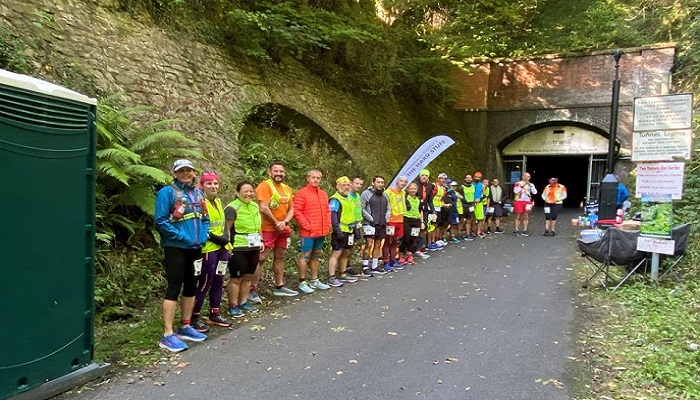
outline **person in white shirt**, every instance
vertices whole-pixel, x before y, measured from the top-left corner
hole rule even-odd
[[[534,185],[530,182],[530,174],[526,172],[522,174],[522,180],[518,182],[514,185],[515,200],[514,207],[514,212],[515,214],[513,235],[518,236],[531,236],[528,230],[529,218],[529,214],[533,206],[533,200],[532,196],[537,194],[537,190]],[[521,234],[519,231],[519,227],[522,222],[523,230]]]

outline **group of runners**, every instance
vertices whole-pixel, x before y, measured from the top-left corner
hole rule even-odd
[[[208,336],[209,324],[227,327],[232,324],[221,309],[224,288],[228,297],[227,314],[234,319],[259,312],[255,305],[263,302],[257,291],[266,261],[271,257],[274,285],[273,296],[289,297],[325,290],[392,272],[416,263],[415,258],[428,259],[430,251],[439,250],[450,242],[459,242],[502,233],[501,218],[506,215],[505,202],[508,196],[498,179],[486,180],[480,172],[466,175],[461,183],[441,172],[432,183],[429,170],[422,170],[414,183],[399,175],[388,189],[384,176],[374,176],[367,188],[363,178],[342,176],[335,180],[336,190],[330,197],[321,187],[322,173],[316,169],[308,171],[305,186],[295,192],[285,183],[286,171],[283,163],[275,162],[268,169],[268,178],[256,185],[244,180],[236,186],[236,199],[224,206],[219,196],[219,176],[209,172],[201,174],[197,184],[195,167],[190,160],[177,160],[172,167],[174,182],[158,191],[156,202],[155,224],[161,238],[167,286],[163,307],[164,334],[159,343],[160,347],[175,352],[187,349],[186,341],[204,341]],[[529,174],[524,173],[521,181],[514,185],[515,234],[528,236],[528,219],[533,197],[538,192],[529,181]],[[284,272],[286,251],[290,245],[292,220],[296,220],[300,239],[300,254],[297,260],[298,284],[294,290],[286,284]],[[319,276],[319,263],[328,234],[332,250],[328,260],[328,278],[324,283]],[[561,205],[566,189],[549,190],[557,183],[551,180],[545,191],[555,193],[544,199]],[[361,269],[350,270],[349,263],[355,248],[361,253]],[[181,308],[181,323],[177,330],[173,328],[178,301]],[[209,299],[209,313],[206,320],[200,315],[207,295]],[[545,236],[554,235],[554,223],[546,225]],[[230,280],[223,285],[227,272]],[[548,222],[553,220],[545,213]]]

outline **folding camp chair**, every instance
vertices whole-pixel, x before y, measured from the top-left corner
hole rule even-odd
[[[594,272],[582,286],[586,288],[594,279],[598,278],[604,288],[609,291],[615,291],[646,262],[647,253],[638,251],[637,246],[638,231],[628,231],[610,227],[598,241],[589,242],[579,239],[577,243],[582,255]],[[617,280],[610,273],[610,266],[622,268],[627,274],[612,287],[610,283]]]
[[[659,277],[659,280],[668,274],[680,282],[681,281],[677,274],[672,270],[684,259],[692,225],[691,223],[686,223],[672,228],[671,233],[671,239],[675,241],[674,248],[674,254],[662,256],[662,261],[665,259],[669,265],[665,268],[663,272]]]

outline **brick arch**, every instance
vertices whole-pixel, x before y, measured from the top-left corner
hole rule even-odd
[[[592,125],[588,123],[572,120],[553,120],[542,122],[525,126],[502,139],[496,146],[499,152],[503,150],[505,147],[516,139],[529,133],[537,130],[551,126],[572,126],[581,128],[592,131],[608,139],[610,138],[609,131],[598,126]]]

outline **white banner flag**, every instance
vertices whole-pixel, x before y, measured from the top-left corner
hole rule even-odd
[[[429,139],[418,148],[411,156],[398,173],[394,177],[389,187],[394,186],[399,176],[406,176],[409,183],[417,177],[422,169],[426,168],[428,164],[432,161],[446,149],[456,142],[448,136],[444,135],[440,135]]]

